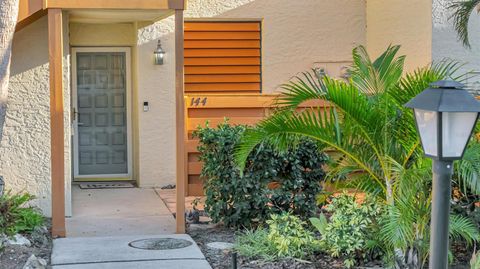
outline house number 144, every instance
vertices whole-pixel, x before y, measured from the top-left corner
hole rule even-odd
[[[207,97],[202,98],[200,97],[196,97],[198,98],[193,97],[192,99],[191,97],[191,102],[190,106],[195,106],[195,107],[200,105],[205,106],[207,103]]]

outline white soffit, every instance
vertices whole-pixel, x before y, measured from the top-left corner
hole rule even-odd
[[[173,14],[175,12],[172,10],[70,10],[69,16],[70,22],[83,23],[122,23],[138,21],[154,22],[160,20]]]

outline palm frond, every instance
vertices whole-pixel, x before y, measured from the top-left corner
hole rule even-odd
[[[457,1],[452,3],[448,8],[454,11],[450,19],[453,20],[453,26],[457,33],[458,39],[462,42],[465,47],[470,48],[471,46],[469,36],[468,28],[470,17],[473,11],[477,8],[480,3],[480,0],[466,0],[464,1]]]
[[[476,225],[469,219],[462,216],[456,215],[451,215],[449,225],[449,232],[450,236],[454,241],[462,239],[466,241],[468,245],[472,245],[475,241],[476,242],[480,240],[480,235]]]
[[[275,147],[281,149],[286,148],[301,137],[307,137],[320,142],[346,156],[373,179],[383,186],[383,182],[376,173],[371,161],[372,152],[359,151],[355,146],[363,142],[355,132],[343,132],[341,140],[337,138],[337,126],[338,119],[335,118],[335,114],[329,112],[325,109],[316,108],[318,109],[309,109],[299,113],[288,111],[278,113],[258,123],[257,128],[251,129],[245,132],[236,150],[236,159],[238,164],[243,167],[248,156],[254,147],[260,143],[270,143]]]
[[[295,109],[301,104],[305,102],[310,100],[314,100],[323,99],[325,92],[325,87],[322,81],[322,79],[316,76],[315,70],[311,70],[310,72],[304,72],[300,75],[295,77],[287,83],[283,84],[281,87],[282,91],[280,95],[276,98],[275,103],[278,107],[285,109]]]
[[[358,46],[353,51],[353,64],[350,71],[353,83],[359,90],[365,94],[370,94],[370,95],[382,93],[391,86],[395,85],[402,75],[405,56],[395,57],[400,47],[401,46],[389,46],[385,52],[381,55],[372,63],[364,46]]]
[[[467,188],[474,194],[480,195],[480,143],[476,142],[472,142],[467,148],[463,157],[463,159],[459,160],[455,165],[455,172],[458,183],[464,190]]]
[[[393,248],[405,249],[409,243],[413,241],[415,237],[415,233],[412,227],[415,223],[415,216],[412,210],[405,210],[401,208],[407,208],[408,204],[404,203],[400,200],[401,201],[396,201],[396,204],[387,206],[388,211],[385,215],[385,217],[382,221],[380,232],[380,236],[383,242]]]

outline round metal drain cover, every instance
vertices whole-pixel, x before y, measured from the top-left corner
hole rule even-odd
[[[192,242],[183,239],[165,238],[152,238],[150,239],[144,239],[133,241],[129,243],[129,246],[134,248],[148,250],[160,250],[175,249],[184,248],[189,246],[192,245]]]

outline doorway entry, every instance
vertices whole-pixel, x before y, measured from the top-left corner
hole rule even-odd
[[[105,47],[97,48],[72,48],[72,102],[74,137],[73,141],[74,145],[74,181],[109,181],[132,180],[132,156],[130,91],[131,93],[130,48],[109,48]]]

